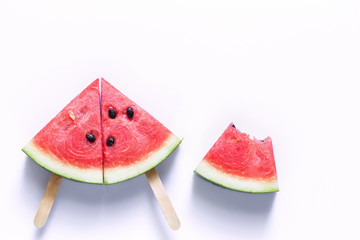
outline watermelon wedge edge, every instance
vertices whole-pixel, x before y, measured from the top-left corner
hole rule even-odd
[[[44,168],[61,176],[74,180],[88,183],[103,184],[103,177],[102,172],[97,169],[86,169],[78,168],[74,166],[68,166],[59,161],[56,156],[50,155],[41,150],[31,141],[21,150],[38,164]]]
[[[278,184],[277,180],[269,181],[264,181],[252,179],[244,179],[237,177],[231,176],[225,173],[224,173],[213,167],[205,161],[201,161],[194,172],[198,174],[201,177],[212,182],[213,183],[220,186],[233,190],[245,192],[256,193],[278,192],[279,190]]]
[[[178,147],[182,140],[175,135],[171,134],[161,147],[157,150],[147,155],[144,159],[140,160],[138,164],[132,164],[131,166],[121,167],[117,167],[113,169],[108,169],[104,182],[106,185],[118,183],[138,176],[144,173],[153,168],[159,164],[164,160]]]

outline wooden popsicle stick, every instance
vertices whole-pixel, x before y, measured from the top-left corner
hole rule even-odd
[[[177,215],[167,194],[159,176],[155,168],[153,168],[145,173],[145,174],[152,189],[157,200],[166,219],[169,225],[172,230],[177,230],[180,226],[181,224]]]
[[[50,178],[45,191],[38,210],[34,220],[34,223],[37,228],[42,228],[45,224],[49,215],[60,185],[62,180],[62,177],[55,174],[51,174]]]

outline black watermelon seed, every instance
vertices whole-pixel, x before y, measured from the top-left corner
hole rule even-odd
[[[108,112],[110,118],[114,119],[115,117],[116,119],[116,111],[112,108],[110,108]]]
[[[232,123],[232,127],[236,129],[235,125],[233,124]]]
[[[134,112],[132,108],[130,106],[126,111],[128,117],[131,119],[133,118]]]
[[[95,142],[96,138],[93,134],[87,133],[86,136],[87,140],[91,143]]]
[[[110,147],[111,146],[114,144],[115,140],[113,137],[112,137],[108,138],[108,139],[106,143],[106,145]]]

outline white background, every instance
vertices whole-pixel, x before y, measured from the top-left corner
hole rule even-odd
[[[0,239],[225,239],[360,239],[359,222],[360,116],[359,112],[360,48],[360,1],[303,0],[299,1],[201,1],[197,0],[179,1],[170,0],[156,1],[28,1],[4,0],[0,2],[1,144],[1,198]],[[93,185],[64,180],[45,228],[39,230],[34,227],[33,220],[50,174],[27,157],[19,150],[81,90],[97,77],[103,77],[151,113],[178,136],[184,138],[183,142],[173,154],[157,168],[183,226],[176,232],[170,230],[144,176],[110,186]],[[280,192],[273,194],[250,194],[232,191],[210,184],[193,173],[194,168],[226,127],[232,120],[240,130],[261,138],[272,136],[279,180]]]

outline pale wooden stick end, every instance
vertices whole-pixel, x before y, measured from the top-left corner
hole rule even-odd
[[[159,176],[155,168],[153,168],[145,173],[145,174],[152,189],[157,200],[166,219],[169,225],[172,230],[176,230],[180,228],[181,224],[179,219],[167,194]]]
[[[34,220],[34,225],[38,228],[42,228],[45,224],[47,220],[49,215],[56,196],[62,180],[62,177],[55,174],[51,174],[49,181],[46,188],[42,199],[38,210]]]

